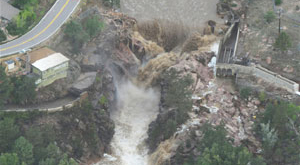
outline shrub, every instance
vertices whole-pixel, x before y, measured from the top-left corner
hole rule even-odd
[[[84,23],[83,25],[85,30],[89,35],[91,38],[96,36],[96,35],[100,33],[104,26],[104,24],[100,19],[98,16],[95,16],[88,18]]]
[[[103,106],[107,104],[108,102],[107,98],[105,96],[101,96],[100,100],[99,98],[99,103]]]
[[[220,0],[220,2],[227,3],[228,3],[228,4],[232,2],[232,0]]]
[[[281,51],[285,51],[292,46],[291,40],[289,35],[287,33],[283,32],[282,31],[276,40],[274,44],[274,47],[280,49]]]
[[[106,5],[108,7],[120,7],[120,0],[103,0],[104,5]]]
[[[264,91],[263,91],[261,92],[260,92],[258,97],[259,99],[259,101],[264,102],[266,99],[266,95]]]
[[[6,36],[2,30],[0,28],[0,42],[5,41],[7,39]]]
[[[267,23],[270,23],[274,21],[275,17],[275,15],[273,11],[268,11],[264,16],[265,19]]]
[[[251,89],[249,88],[244,88],[240,90],[240,94],[241,98],[246,99],[251,95]]]
[[[280,5],[282,2],[282,0],[275,0],[275,5]]]

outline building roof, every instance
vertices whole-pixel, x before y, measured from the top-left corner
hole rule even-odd
[[[14,7],[8,3],[7,2],[6,0],[0,0],[0,17],[2,17],[8,20],[10,20],[17,15],[19,15],[17,14],[21,11],[20,10]]]
[[[61,54],[62,53],[55,53],[39,60],[35,61],[32,65],[41,71],[44,71],[48,69],[52,68],[61,64],[65,62],[69,61],[69,59]]]
[[[39,60],[55,53],[56,53],[56,52],[46,47],[39,49],[28,53],[29,57],[29,63],[32,64],[38,60]],[[26,61],[26,55],[25,55],[20,58],[25,61]]]

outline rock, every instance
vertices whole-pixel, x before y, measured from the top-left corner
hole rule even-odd
[[[205,85],[202,83],[200,79],[198,79],[197,84],[195,88],[196,92],[197,91],[204,89]]]
[[[248,102],[247,107],[249,108],[253,108],[254,106],[252,102]]]
[[[191,77],[193,81],[194,85],[192,86],[196,86],[197,84],[196,85],[197,81],[197,74],[195,74],[191,73]]]
[[[86,128],[86,126],[81,120],[78,125],[81,130],[85,130]]]
[[[88,90],[94,83],[96,79],[97,72],[89,72],[87,73],[81,74],[80,76],[72,86],[70,90],[71,92],[75,94],[79,94],[83,92]]]
[[[288,65],[282,70],[285,72],[290,73],[294,72],[294,68]]]
[[[249,115],[248,111],[247,113],[248,110],[244,108],[240,110],[242,111],[241,112],[243,116],[248,117]]]
[[[267,57],[266,59],[266,63],[269,64],[271,64],[272,60],[272,58],[271,57]]]
[[[200,107],[200,111],[208,113],[210,113],[210,111],[208,107],[206,106],[200,106],[199,109]]]
[[[256,105],[257,106],[261,104],[261,103],[258,99],[254,99],[253,101],[252,99],[252,103]]]

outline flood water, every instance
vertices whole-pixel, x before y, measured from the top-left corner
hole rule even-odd
[[[139,87],[128,81],[129,82],[124,82],[117,86],[118,92],[118,96],[117,111],[112,112],[111,116],[115,123],[115,134],[111,144],[113,153],[110,155],[105,155],[101,161],[95,165],[149,165],[147,151],[147,147],[144,143],[144,141],[147,137],[148,126],[156,117],[158,113],[159,98],[160,98],[159,92],[152,89],[146,89]],[[193,28],[201,28],[209,20],[213,20],[220,23],[223,21],[216,15],[216,5],[219,0],[121,0],[121,11],[126,14],[137,19],[139,21],[147,21],[155,19],[167,20],[174,23],[182,24],[185,26]]]
[[[111,143],[112,147],[113,153],[112,155],[106,155],[104,159],[96,165],[148,165],[148,156],[147,154],[148,150],[144,142],[147,137],[148,126],[157,116],[159,107],[158,106],[160,97],[159,92],[152,89],[145,89],[142,87],[138,87],[129,81],[119,85],[117,88],[118,98],[117,107],[118,109],[111,114],[112,118],[115,123],[115,134]]]
[[[156,19],[161,19],[166,20],[191,27],[201,27],[209,20],[213,20],[217,22],[222,22],[222,20],[217,16],[216,11],[216,5],[220,0],[121,0],[121,11],[127,14],[132,17],[136,18],[139,21],[146,21]]]

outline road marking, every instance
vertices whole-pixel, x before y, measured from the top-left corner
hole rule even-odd
[[[54,18],[47,26],[48,27],[46,27],[40,32],[33,37],[21,43],[11,46],[6,48],[0,49],[0,51],[2,51],[17,47],[18,46],[19,46],[31,41],[36,38],[47,30],[53,23],[58,17],[62,12],[69,2],[71,0],[67,0],[67,1],[63,6],[59,12]]]

